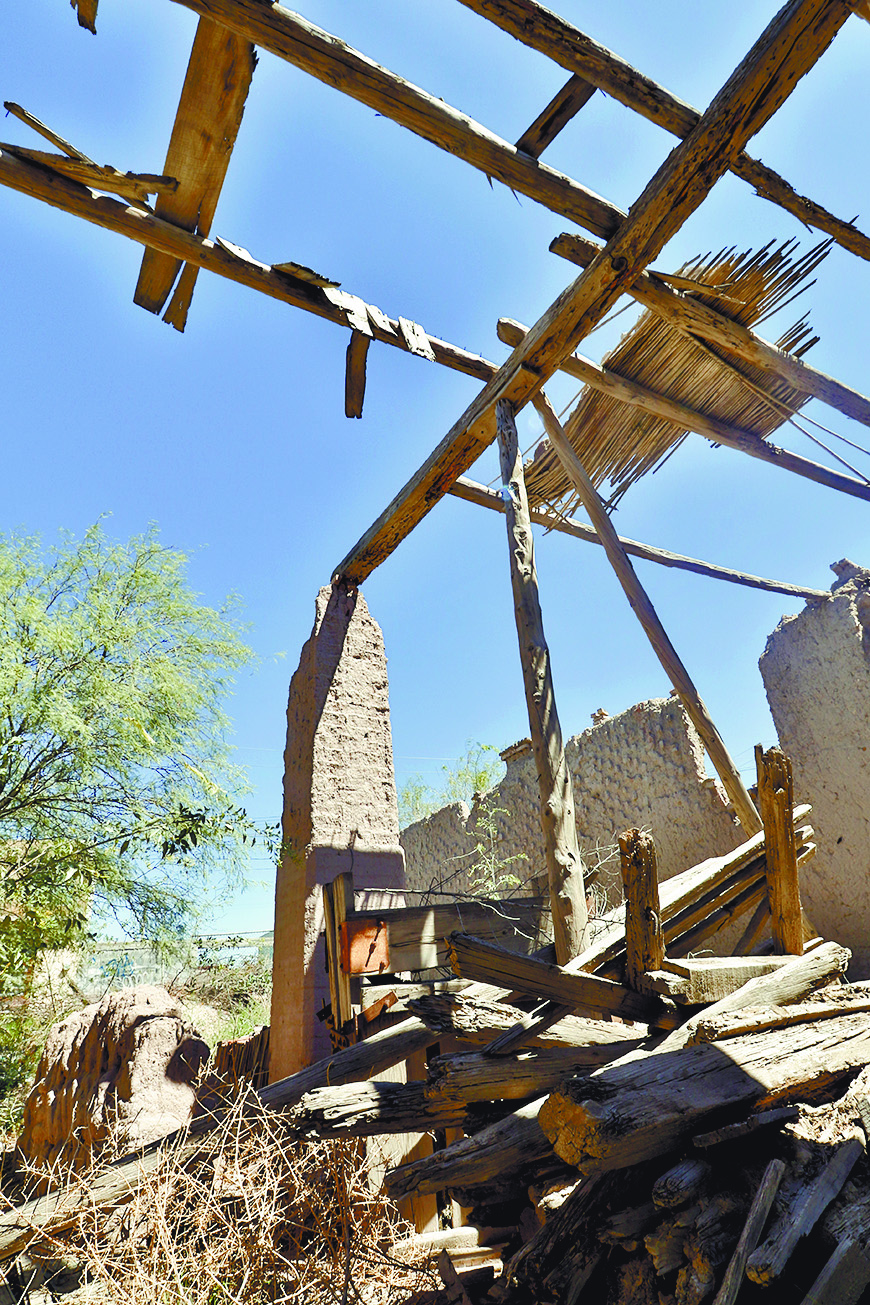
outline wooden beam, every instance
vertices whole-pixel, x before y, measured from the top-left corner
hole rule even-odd
[[[776,112],[798,81],[823,53],[851,12],[847,0],[789,0],[712,102],[694,130],[664,161],[615,235],[588,269],[556,300],[450,430],[441,443],[337,567],[335,577],[360,585],[433,507],[495,437],[493,406],[504,397],[516,412],[588,334],[701,203],[744,144]]]
[[[571,445],[546,397],[542,393],[535,401],[536,408],[543,421],[549,439],[584,507],[601,539],[609,560],[644,631],[695,727],[730,798],[737,816],[747,835],[757,833],[762,827],[761,821],[737,769],[695,685],[673,646],[631,564],[623,549],[602,501]]]
[[[71,0],[72,6],[76,10],[79,25],[89,30],[92,34],[96,34],[96,28],[95,24],[99,0]]]
[[[562,361],[560,369],[610,397],[699,434],[710,440],[787,470],[816,482],[866,500],[870,500],[870,480],[860,480],[779,447],[754,432],[739,428],[702,413],[678,401],[660,394],[593,361],[575,353]],[[527,329],[520,324],[503,318],[498,321],[497,333],[502,341],[514,347],[520,343]],[[727,359],[720,359],[723,370],[731,366]]]
[[[591,98],[597,88],[574,73],[516,143],[516,149],[537,159],[567,124]]]
[[[362,418],[366,384],[366,360],[371,337],[358,330],[352,330],[346,356],[345,397],[345,415],[349,418]]]
[[[659,899],[657,865],[654,841],[651,835],[633,827],[618,836],[625,903],[626,981],[633,990],[642,990],[644,976],[649,971],[660,970],[664,959],[664,940]]]
[[[548,56],[567,70],[578,75],[613,98],[677,136],[685,139],[701,118],[699,111],[673,94],[535,0],[459,0],[463,4],[525,44]],[[814,227],[832,236],[844,248],[865,259],[870,258],[870,239],[852,223],[836,217],[816,202],[797,193],[791,185],[766,165],[742,152],[730,163],[730,170],[753,186],[759,195],[786,210],[806,226]],[[855,4],[855,12],[867,18],[861,4]]]
[[[175,0],[181,4],[281,58],[389,118],[491,177],[603,237],[612,235],[625,215],[620,209],[558,171],[536,161],[456,109],[386,69],[336,37],[279,4],[264,5],[261,0]]]
[[[177,180],[168,176],[153,174],[123,172],[109,165],[99,165],[89,160],[38,150],[16,146],[7,146],[11,153],[24,160],[52,170],[94,189],[110,192],[124,197],[132,201],[147,204],[148,196],[155,194],[161,195],[174,193],[177,188]]]
[[[201,18],[196,33],[167,152],[164,172],[178,180],[178,189],[171,195],[160,194],[156,206],[156,215],[187,230],[208,236],[242,117],[257,57],[251,42],[206,18]],[[163,308],[182,265],[180,261],[152,248],[146,248],[133,301],[155,314]],[[177,329],[183,331],[197,275],[196,264],[186,266],[165,318]]]
[[[727,317],[695,298],[675,291],[653,273],[646,273],[624,288],[638,301],[684,333],[697,336],[756,366],[794,387],[824,402],[865,425],[870,426],[870,399],[781,349],[763,340],[742,324]],[[589,266],[602,250],[595,243],[573,235],[562,234],[551,243],[550,250],[580,266]]]
[[[813,589],[759,577],[674,553],[619,536],[620,543],[627,554],[658,564],[765,591],[786,594],[795,598],[821,600],[830,598],[830,591]],[[601,545],[601,540],[594,528],[577,521],[530,508],[530,520],[548,530],[563,533],[581,541]],[[460,476],[449,492],[455,497],[504,514],[505,503],[498,491]]]
[[[517,432],[510,404],[500,401],[496,411],[502,480],[509,493],[505,506],[513,598],[523,680],[540,795],[540,813],[543,832],[557,960],[564,964],[589,946],[588,923],[584,881],[585,866],[578,846],[571,776],[566,761],[539,598],[532,532]]]
[[[758,744],[755,749],[758,783],[758,803],[764,827],[767,853],[767,883],[772,935],[777,952],[798,955],[802,954],[804,941],[796,849],[792,813],[794,803],[793,780],[791,763],[780,747],[773,747],[766,751]]]
[[[352,1042],[350,1030],[353,1015],[350,976],[341,963],[341,936],[349,911],[353,909],[354,896],[353,877],[352,872],[345,872],[323,886],[322,892],[330,998],[332,1017],[330,1035],[335,1051],[347,1046]]]
[[[747,1260],[756,1248],[786,1169],[784,1161],[775,1157],[768,1164],[752,1203],[739,1239],[728,1266],[713,1305],[734,1305],[742,1286]]]

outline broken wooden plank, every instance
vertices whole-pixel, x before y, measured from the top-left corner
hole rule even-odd
[[[352,908],[354,899],[353,877],[351,872],[345,872],[323,886],[322,892],[330,998],[332,1017],[330,1033],[335,1049],[348,1045],[349,1037],[348,1027],[353,1019],[353,1009],[349,974],[341,964],[341,931],[347,918],[348,906]]]
[[[535,0],[460,0],[466,5],[521,41],[547,55],[568,71],[579,75],[631,109],[679,137],[685,138],[701,119],[698,111]],[[768,166],[742,152],[729,164],[731,171],[754,187],[757,193],[795,216],[802,224],[816,228],[832,236],[844,248],[864,259],[870,258],[870,239],[853,224],[828,212],[822,205],[796,192],[792,186]],[[860,5],[854,11],[867,18]]]
[[[840,1242],[800,1305],[858,1305],[870,1280],[870,1254],[862,1240],[854,1239]]]
[[[644,1039],[635,1032],[635,1038],[616,1041],[595,1041],[581,1047],[566,1047],[542,1049],[527,1053],[519,1058],[492,1057],[479,1053],[439,1055],[429,1061],[429,1089],[433,1096],[453,1100],[459,1103],[504,1100],[520,1100],[540,1096],[555,1089],[566,1078],[608,1064],[642,1045]]]
[[[597,88],[576,74],[572,74],[568,81],[523,134],[516,143],[517,150],[537,159],[567,124],[591,98]]]
[[[177,182],[171,177],[153,174],[122,172],[109,165],[98,165],[89,161],[17,146],[6,146],[11,153],[24,160],[49,169],[91,188],[119,195],[138,203],[146,203],[150,194],[173,194],[177,187]]]
[[[775,580],[770,580],[675,553],[619,536],[620,542],[627,554],[658,564],[769,592],[781,593],[803,599],[828,599],[831,591],[812,589]],[[601,540],[594,528],[572,519],[568,519],[537,509],[530,509],[530,520],[546,529],[566,534],[582,541],[601,545]],[[460,476],[449,491],[452,496],[504,514],[505,504],[498,491]]]
[[[802,954],[804,941],[795,839],[792,817],[794,798],[791,763],[781,748],[775,746],[766,751],[758,744],[755,751],[758,780],[758,803],[764,826],[767,855],[767,882],[772,934],[776,950],[781,953]]]
[[[287,1112],[288,1122],[303,1136],[326,1138],[373,1136],[390,1133],[416,1132],[464,1124],[466,1115],[465,1103],[457,1097],[448,1098],[432,1093],[424,1082],[405,1083],[372,1080],[335,1087],[319,1087],[305,1094],[297,1105]]]
[[[522,462],[513,412],[504,399],[496,405],[496,418],[501,473],[504,491],[512,593],[522,673],[540,797],[540,815],[546,856],[552,924],[558,962],[563,965],[586,949],[590,942],[584,880],[585,868],[578,844],[571,777],[566,761],[539,598],[533,540]]]
[[[647,972],[642,979],[641,990],[658,993],[682,1004],[698,1005],[713,1003],[743,986],[750,979],[773,971],[788,963],[790,958],[782,956],[765,957],[713,957],[679,960],[669,958],[661,969]]]
[[[178,188],[173,194],[159,196],[155,214],[171,223],[204,236],[208,236],[241,121],[257,57],[251,42],[204,16],[198,24],[165,161],[164,172],[178,180]],[[181,268],[180,261],[150,248],[145,251],[133,301],[151,312],[161,312]],[[178,331],[184,328],[197,273],[197,267],[190,263],[169,307],[167,318]]]
[[[837,1017],[847,1012],[870,1011],[870,999],[866,992],[858,992],[853,999],[828,1002],[817,1000],[799,1004],[776,1006],[754,1006],[750,1008],[709,1014],[703,1013],[696,1022],[694,1037],[696,1041],[716,1041],[748,1033],[777,1028],[790,1024],[814,1022]],[[841,989],[844,994],[849,989]]]
[[[541,417],[550,442],[602,541],[604,549],[631,606],[703,743],[732,803],[736,814],[746,834],[750,837],[762,828],[761,820],[736,766],[684,664],[679,657],[620,543],[605,506],[563,429],[554,410],[542,391],[534,400],[536,410]]]
[[[99,0],[71,0],[72,7],[76,10],[79,25],[89,30],[92,34],[96,34],[96,28],[95,24]]]
[[[785,1170],[784,1161],[775,1158],[769,1162],[755,1195],[740,1236],[713,1305],[734,1305],[742,1284],[748,1258],[754,1252],[768,1217]]]
[[[464,994],[436,994],[412,1000],[409,1007],[433,1031],[433,1041],[443,1034],[454,1036],[459,1040],[489,1050],[492,1038],[513,1028],[520,1013],[515,1007],[471,997]],[[623,1024],[590,1019],[564,1014],[557,1023],[537,1033],[530,1041],[529,1047],[575,1047],[591,1045],[619,1044],[636,1039],[636,1031]]]
[[[97,166],[94,160],[75,147],[68,141],[34,115],[15,102],[11,101],[4,101],[3,106],[7,112],[42,136],[71,159]]]
[[[349,418],[362,418],[366,384],[366,360],[371,337],[353,329],[347,351],[346,360],[345,393],[345,415]]]
[[[800,1108],[795,1105],[770,1109],[750,1115],[746,1119],[693,1136],[692,1143],[696,1148],[706,1149],[726,1143],[730,1143],[745,1137],[759,1130],[792,1122],[800,1117]]]
[[[655,847],[652,835],[634,827],[618,837],[625,904],[626,982],[632,989],[643,991],[646,972],[660,969],[664,958],[664,938],[662,929]]]
[[[448,491],[456,477],[465,473],[495,436],[493,408],[500,399],[506,399],[516,413],[596,325],[701,203],[748,139],[778,110],[797,82],[822,54],[851,13],[847,0],[791,0],[774,19],[714,99],[694,130],[665,160],[599,257],[549,308],[424,463],[336,568],[334,578],[360,585]],[[247,0],[247,6],[274,15],[277,5],[267,11]],[[220,0],[220,8],[234,7],[230,0]]]
[[[626,292],[680,331],[697,336],[756,366],[801,391],[817,398],[865,425],[870,425],[870,398],[817,370],[807,363],[759,337],[742,324],[729,318],[696,298],[674,291],[655,275],[647,272],[625,287]],[[556,238],[550,245],[551,251],[582,267],[589,266],[598,255],[601,247],[582,237],[567,233]]]

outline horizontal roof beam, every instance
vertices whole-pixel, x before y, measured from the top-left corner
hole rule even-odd
[[[642,73],[626,61],[535,0],[459,0],[466,6],[521,42],[543,54],[649,120],[682,139],[693,129],[701,117],[699,111]],[[797,193],[791,185],[766,165],[742,152],[732,162],[730,170],[754,187],[759,195],[785,209],[803,223],[831,235],[839,245],[862,258],[870,260],[870,238],[849,222],[836,217],[816,202]]]
[[[779,593],[806,600],[818,600],[830,598],[830,592],[760,577],[675,553],[619,536],[620,543],[628,554],[657,564],[764,591]],[[592,526],[539,510],[530,509],[531,521],[547,529],[565,534],[582,541],[601,545],[601,538]],[[448,491],[453,496],[503,514],[506,506],[499,492],[461,476]]]

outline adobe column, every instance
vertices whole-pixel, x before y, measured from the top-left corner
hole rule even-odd
[[[382,633],[358,590],[338,585],[319,590],[314,627],[291,682],[287,716],[281,856],[277,872],[271,1022],[271,1081],[275,1081],[330,1053],[328,1033],[315,1014],[329,998],[325,962],[321,885],[350,870],[357,890],[381,890],[381,905],[388,905],[404,887],[404,854],[400,846],[389,711],[387,670]]]

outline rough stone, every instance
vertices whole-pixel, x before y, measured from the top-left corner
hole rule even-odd
[[[41,1169],[57,1165],[75,1170],[85,1169],[111,1136],[113,1145],[129,1150],[153,1142],[189,1122],[194,1105],[195,1081],[209,1050],[180,1007],[165,989],[145,985],[112,993],[55,1025],[51,1030],[37,1072],[35,1084],[27,1098],[18,1146],[24,1158]]]
[[[271,1029],[271,1078],[282,1078],[330,1051],[325,1027],[316,1020],[316,1011],[329,999],[324,960],[322,886],[344,871],[352,871],[358,904],[403,904],[404,854],[399,843],[397,802],[393,766],[386,659],[382,634],[359,591],[337,586],[322,588],[316,602],[315,624],[290,685],[284,785],[283,852],[277,875]]]
[[[780,743],[793,764],[795,800],[812,802],[818,852],[801,874],[802,901],[813,924],[824,936],[848,946],[854,953],[850,973],[854,978],[870,976],[870,697],[870,572],[844,560],[832,567],[837,577],[830,600],[809,604],[800,614],[784,617],[769,638],[759,664]]]

